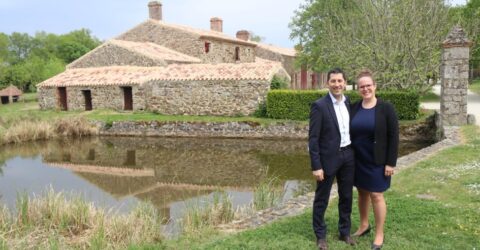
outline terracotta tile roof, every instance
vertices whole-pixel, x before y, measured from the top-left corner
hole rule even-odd
[[[267,62],[244,63],[234,64],[230,63],[212,64],[195,64],[185,65],[173,64],[166,67],[164,71],[155,71],[150,75],[148,76],[149,80],[171,80],[176,81],[199,80],[256,80],[254,79],[263,80],[269,80],[274,74],[283,69],[280,63],[265,61]]]
[[[0,90],[0,96],[19,96],[23,94],[24,93],[15,86],[11,85],[10,86],[4,89]]]
[[[110,67],[84,68],[77,68],[69,69],[53,77],[48,79],[41,83],[37,84],[38,87],[49,86],[90,86],[113,85],[126,85],[139,84],[141,83],[140,79],[146,75],[159,68],[160,67],[144,67],[122,66],[112,66]]]
[[[159,45],[154,43],[146,42],[134,42],[122,40],[116,40],[114,39],[107,42],[108,43],[116,45],[151,58],[169,61],[178,62],[202,63],[202,61],[198,58],[186,55],[178,52]]]
[[[297,52],[294,48],[285,48],[272,45],[270,45],[262,43],[256,43],[258,47],[274,52],[280,54],[295,57]]]
[[[176,24],[172,24],[161,21],[150,19],[146,22],[150,22],[155,24],[156,25],[167,27],[180,30],[198,35],[202,38],[206,38],[217,39],[232,42],[239,44],[251,46],[256,46],[256,44],[252,42],[248,41],[241,40],[230,36],[224,33],[210,30],[206,30],[185,26]]]
[[[201,80],[270,80],[273,75],[282,71],[286,73],[280,63],[266,60],[261,62],[232,64],[233,63],[211,64],[172,64],[165,67],[145,67],[123,66],[117,66],[93,68],[82,68],[68,69],[64,72],[45,81],[36,86],[40,87],[77,86],[131,85],[134,84],[140,84],[148,81],[155,80],[178,81]]]

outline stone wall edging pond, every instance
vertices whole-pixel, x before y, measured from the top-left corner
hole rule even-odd
[[[157,121],[118,121],[110,123],[97,122],[100,135],[117,136],[148,136],[171,137],[204,137],[227,138],[255,138],[278,139],[307,139],[309,126],[301,124],[297,122],[278,122],[266,125],[251,121],[231,122],[219,122]],[[436,130],[435,117],[432,116],[432,119],[428,118],[423,122],[404,125],[400,125],[401,135],[401,140],[432,140],[435,136]]]
[[[265,125],[255,122],[175,122],[171,121],[167,122],[157,121],[118,121],[110,124],[102,123],[98,123],[100,135],[119,136],[147,136],[180,137],[206,137],[229,138],[277,138],[300,139],[306,139],[308,134],[308,125],[302,125],[292,122],[285,122]]]

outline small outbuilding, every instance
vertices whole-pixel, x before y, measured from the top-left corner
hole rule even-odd
[[[15,86],[11,85],[10,86],[1,90],[0,89],[0,94],[1,104],[7,104],[11,102],[17,102],[22,94],[24,93]]]

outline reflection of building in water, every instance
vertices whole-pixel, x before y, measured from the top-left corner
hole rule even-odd
[[[45,151],[43,159],[50,165],[70,169],[83,178],[116,197],[134,196],[143,200],[150,200],[158,207],[167,218],[169,214],[168,204],[206,195],[216,190],[224,189],[244,191],[251,190],[263,180],[271,175],[280,176],[280,172],[287,172],[296,179],[310,178],[309,171],[298,171],[299,167],[291,168],[296,164],[307,164],[304,168],[308,170],[308,159],[303,141],[293,141],[282,144],[277,141],[259,140],[210,139],[174,138],[161,138],[101,137],[72,143],[68,146],[59,143],[58,147],[52,147]],[[282,171],[269,165],[272,161],[277,165],[284,165]],[[282,180],[293,177],[282,176]]]

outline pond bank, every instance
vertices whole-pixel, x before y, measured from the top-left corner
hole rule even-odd
[[[226,224],[220,225],[217,228],[222,231],[228,233],[235,233],[249,229],[253,229],[285,217],[295,216],[304,212],[306,208],[310,208],[313,204],[314,192],[309,193],[289,200],[275,207],[260,211],[249,217]],[[397,162],[397,173],[436,153],[447,148],[452,147],[461,143],[460,131],[460,127],[445,127],[444,132],[445,138],[442,140],[430,146],[399,158]],[[336,183],[332,188],[330,199],[336,198],[337,194]]]
[[[170,137],[185,137],[230,138],[242,138],[291,139],[307,139],[309,126],[298,122],[280,122],[267,125],[263,125],[257,122],[248,121],[242,122],[191,122],[169,121],[116,121],[111,123],[99,122],[95,122],[100,135],[113,136],[147,136]],[[432,115],[426,119],[415,123],[402,124],[400,127],[401,140],[410,141],[435,141],[437,130],[436,115]]]

